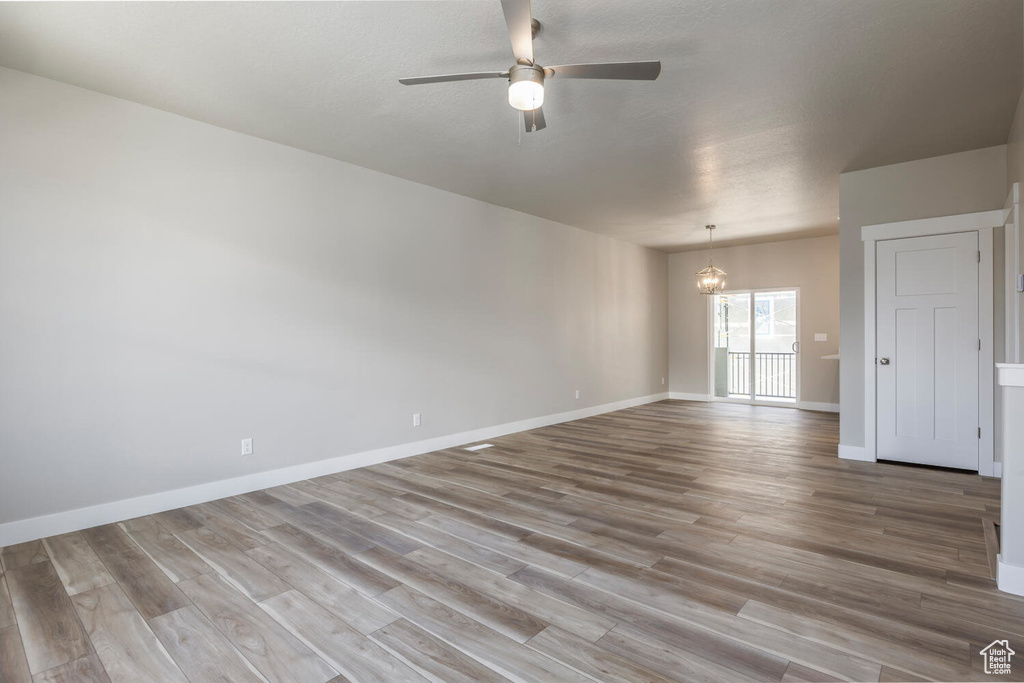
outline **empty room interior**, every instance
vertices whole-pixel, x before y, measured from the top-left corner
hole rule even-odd
[[[0,682],[142,683],[951,681],[1024,680],[1024,236],[1019,205],[1024,172],[1024,0],[345,0],[320,2],[0,2]]]

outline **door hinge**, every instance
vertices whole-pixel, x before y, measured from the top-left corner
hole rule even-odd
[[[981,255],[982,257],[981,251],[978,251],[977,254],[977,262],[980,263],[981,263]]]
[[[978,342],[978,350],[980,351],[982,348],[982,341],[979,337]]]
[[[978,429],[978,438],[980,439],[982,438],[982,434],[980,426]]]

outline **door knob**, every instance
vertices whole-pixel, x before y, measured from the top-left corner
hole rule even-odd
[[[888,357],[884,357],[879,360],[880,365],[888,365],[890,364],[890,360]]]

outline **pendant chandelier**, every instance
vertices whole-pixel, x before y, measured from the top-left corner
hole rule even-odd
[[[714,266],[713,259],[713,242],[712,235],[716,225],[707,225],[706,228],[709,232],[709,265],[696,273],[697,283],[697,287],[700,294],[708,295],[719,294],[723,292],[726,279],[726,272]]]

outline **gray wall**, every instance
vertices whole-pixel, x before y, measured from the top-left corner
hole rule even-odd
[[[1007,145],[1007,193],[1015,181],[1024,184],[1024,89],[1022,92],[1016,110]]]
[[[1006,145],[842,174],[840,178],[840,293],[842,345],[840,366],[841,378],[841,403],[840,444],[850,446],[864,446],[864,271],[863,246],[860,236],[862,226],[882,223],[983,211],[1003,208],[1006,197]],[[995,237],[997,264],[1001,263],[1002,234]],[[997,291],[996,312],[1001,322],[1001,299]],[[996,330],[996,341],[1001,344],[1001,332]]]
[[[661,392],[667,371],[667,256],[660,253],[45,79],[0,68],[0,523]],[[255,454],[245,459],[238,454],[242,437],[254,437]],[[412,428],[412,413],[422,413],[422,427]]]
[[[1024,89],[1020,94],[1007,145],[1007,190],[1016,182],[1024,183]],[[1021,56],[1024,58],[1024,51]]]
[[[1007,194],[1011,190],[1013,183],[1020,183],[1024,188],[1024,89],[1020,95],[1012,124],[1007,146]],[[1024,295],[1017,294],[1015,303],[1017,307],[1017,316],[1019,323],[1019,333],[1024,339]],[[1024,238],[1018,245],[1019,262],[1024,263]],[[997,356],[997,361],[1001,359]]]
[[[836,361],[822,360],[821,356],[837,353],[839,343],[839,279],[838,274],[839,236],[822,237],[715,249],[715,264],[727,272],[727,292],[759,288],[799,287],[801,291],[801,401],[834,404],[839,403],[839,367]],[[669,258],[669,316],[670,388],[672,392],[707,395],[709,379],[708,321],[709,313],[707,297],[697,293],[694,273],[707,265],[707,250],[672,254]],[[813,341],[815,332],[827,333],[828,341],[820,344]]]
[[[1002,491],[1001,561],[1019,567],[1024,567],[1024,473],[1021,460],[1024,455],[1024,423],[1019,418],[1024,412],[1024,388],[1014,387],[997,387],[997,398],[1003,421],[1001,437],[1004,445]],[[1007,146],[1007,192],[1014,182],[1024,186],[1024,90],[1021,91]],[[1024,295],[1015,294],[1021,338],[1024,338]],[[1020,262],[1024,263],[1024,238],[1018,246]]]

